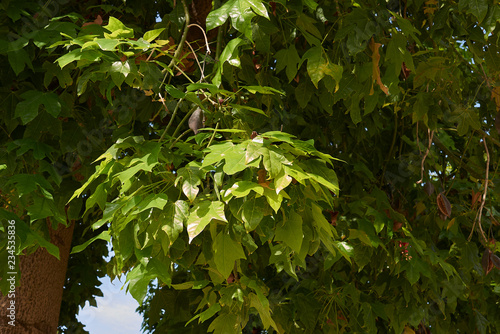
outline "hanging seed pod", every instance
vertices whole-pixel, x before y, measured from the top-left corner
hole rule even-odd
[[[445,220],[451,216],[451,205],[449,201],[446,197],[443,191],[437,196],[437,204],[440,212],[443,217],[444,215]]]
[[[496,268],[500,270],[500,259],[497,255],[493,254],[492,254],[490,258],[492,263]]]
[[[189,127],[196,135],[198,132],[198,130],[204,126],[204,116],[203,111],[199,108],[197,108],[192,114],[188,121]]]
[[[500,270],[500,259],[497,255],[493,254],[491,255],[491,259],[492,265],[493,265],[498,269]]]
[[[485,249],[485,250],[482,257],[481,264],[485,275],[488,275],[491,270],[493,269],[492,252],[490,249]]]
[[[428,196],[431,196],[434,192],[435,189],[431,182],[426,182],[423,188],[425,192]]]

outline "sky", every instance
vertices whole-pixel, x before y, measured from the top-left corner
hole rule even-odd
[[[117,278],[112,284],[109,277],[106,276],[100,280],[103,284],[100,287],[103,293],[103,297],[96,297],[97,308],[90,306],[87,301],[85,306],[79,313],[77,317],[80,322],[85,325],[85,329],[91,334],[107,334],[111,333],[130,334],[141,334],[141,329],[142,317],[134,311],[138,306],[138,304],[129,293],[125,293],[125,289],[121,289],[126,278],[123,275],[121,283]]]

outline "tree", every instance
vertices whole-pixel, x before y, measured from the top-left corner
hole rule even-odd
[[[286,1],[232,0],[214,3],[204,0],[167,2],[111,1],[59,2],[53,11],[28,1],[5,2],[1,16],[6,37],[0,41],[2,93],[2,129],[1,174],[2,256],[21,254],[20,278],[36,276],[36,269],[22,263],[38,252],[64,259],[60,241],[52,236],[66,225],[75,227],[59,330],[70,333],[82,330],[74,317],[77,307],[98,294],[96,278],[106,273],[112,278],[127,273],[128,290],[139,303],[145,332],[243,333],[437,332],[492,333],[500,329],[499,286],[499,191],[500,77],[499,52],[500,8],[492,1]],[[1,268],[2,306],[9,301],[8,268]],[[104,240],[112,242],[113,260],[85,262],[86,257],[101,259],[106,249]],[[10,222],[15,222],[16,241],[13,249],[7,236]],[[44,322],[53,333],[58,316]],[[31,302],[45,298],[32,292]],[[24,321],[27,328],[37,327],[32,321]],[[48,282],[61,289],[63,282]]]

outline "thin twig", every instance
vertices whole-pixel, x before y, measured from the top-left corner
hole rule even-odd
[[[175,144],[185,135],[189,132],[193,130],[192,129],[188,129],[185,131],[177,138],[175,140],[170,146],[169,149],[172,149]]]
[[[150,54],[146,60],[146,62],[148,62],[153,54],[155,50],[156,49],[153,49]]]
[[[497,146],[499,146],[500,148],[500,142],[487,133],[483,130],[481,129],[476,130],[484,137],[488,138],[490,141],[491,142]]]
[[[481,222],[482,214],[483,209],[485,204],[487,194],[488,186],[489,171],[490,157],[489,151],[486,142],[486,137],[483,137],[483,143],[484,145],[487,158],[486,166],[485,181],[485,185],[481,203],[478,214],[477,213],[478,219],[474,221],[473,227],[469,236],[468,240],[470,241],[473,232],[477,221],[479,228],[479,229],[484,240],[487,244],[487,239],[482,228]]]
[[[201,74],[199,82],[201,82],[204,78],[204,70],[201,65],[196,54],[194,50],[190,44],[191,43],[187,43],[187,44],[192,52],[195,58],[196,62],[198,65],[200,69]]]
[[[219,124],[219,122],[217,122],[216,125],[215,129],[211,137],[207,146],[207,148],[210,147],[211,144],[214,138],[218,128]]]
[[[422,159],[421,166],[421,179],[415,183],[419,184],[423,182],[424,166],[426,158],[428,155],[429,154],[432,143],[434,132],[434,130],[430,131],[430,129],[428,129],[428,136],[429,140],[428,147],[424,156]]]
[[[459,172],[462,167],[462,163],[465,156],[470,143],[472,140],[473,136],[470,136],[468,140],[465,148],[463,152],[456,168],[457,172]],[[451,184],[448,188],[447,192],[446,192],[445,196],[447,196],[450,191],[452,190],[454,182],[457,180],[457,177],[454,177]]]
[[[160,99],[160,100],[165,108],[165,109],[167,112],[168,114],[168,109],[165,103],[165,101],[161,94],[162,93],[159,93]]]
[[[170,120],[162,135],[159,140],[160,144],[162,142],[167,132],[171,126],[178,110],[180,105],[183,100],[183,98],[180,98],[173,112]]]
[[[212,53],[211,52],[209,46],[208,39],[204,30],[201,26],[195,23],[188,25],[188,28],[192,26],[195,26],[199,28],[202,32],[203,33],[206,46],[207,51],[205,52],[208,54]]]
[[[175,64],[174,63],[174,67],[185,77],[186,77],[186,79],[192,83],[194,83],[194,81],[181,69]]]

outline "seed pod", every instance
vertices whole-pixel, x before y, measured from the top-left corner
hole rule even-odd
[[[500,270],[500,259],[497,255],[493,254],[491,256],[491,261],[494,266],[498,269]]]
[[[433,194],[435,189],[431,182],[426,182],[423,188],[427,195],[429,196]]]
[[[437,196],[437,204],[440,212],[445,218],[445,219],[450,217],[451,215],[451,205],[449,201],[446,197],[443,191]]]
[[[493,263],[491,258],[492,256],[492,251],[489,249],[485,249],[485,250],[482,257],[481,263],[483,270],[486,276],[491,271],[493,267]]]
[[[195,134],[199,133],[198,132],[198,129],[202,128],[204,125],[204,116],[203,111],[199,108],[197,108],[192,114],[189,119],[188,124],[189,124],[189,128],[192,129]]]

